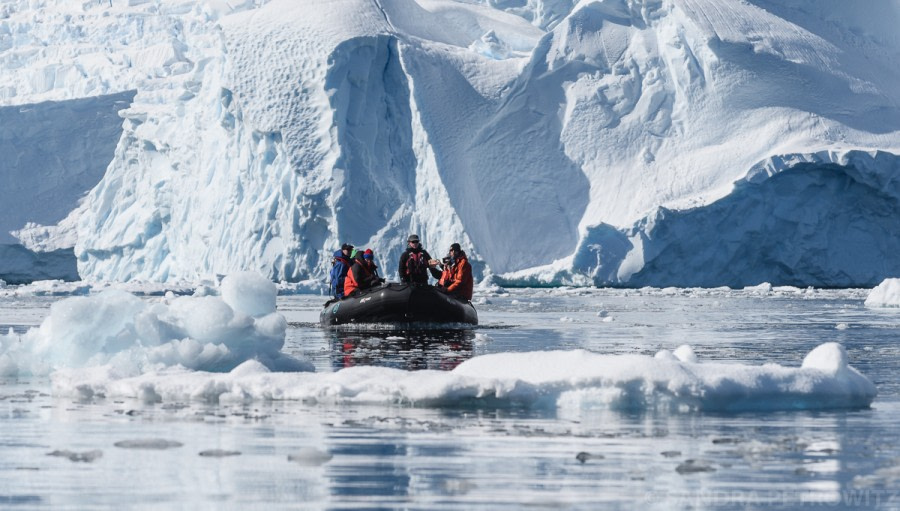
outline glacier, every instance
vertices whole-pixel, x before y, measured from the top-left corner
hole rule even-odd
[[[200,281],[243,270],[257,271],[276,281],[324,280],[331,251],[343,241],[373,248],[389,276],[410,231],[418,233],[433,255],[458,241],[467,249],[478,277],[500,285],[741,286],[760,284],[871,287],[900,272],[897,243],[890,234],[900,215],[900,192],[893,178],[900,169],[900,2],[785,1],[641,0],[306,0],[73,2],[10,0],[0,6],[0,143],[16,149],[17,159],[3,164],[35,198],[46,171],[69,192],[48,217],[46,204],[22,198],[2,206],[2,227],[34,254],[71,249],[79,278],[90,281]],[[39,146],[66,147],[71,129],[35,129],[39,121],[20,113],[49,106],[71,112],[88,100],[98,144],[72,146],[71,163],[47,164]],[[91,161],[94,183],[77,177]],[[69,114],[56,116],[63,128],[73,123]]]

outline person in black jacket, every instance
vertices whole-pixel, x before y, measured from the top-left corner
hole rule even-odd
[[[407,239],[408,246],[405,252],[401,255],[398,274],[401,282],[419,284],[428,284],[428,273],[430,272],[435,279],[440,279],[441,273],[436,267],[438,262],[433,260],[426,250],[422,248],[418,235],[412,234]]]

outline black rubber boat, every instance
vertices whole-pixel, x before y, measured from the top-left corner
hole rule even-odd
[[[387,283],[341,299],[334,299],[326,303],[320,314],[320,323],[325,326],[367,323],[461,323],[477,325],[478,321],[475,309],[469,301],[459,299],[428,285],[415,285],[400,283]]]

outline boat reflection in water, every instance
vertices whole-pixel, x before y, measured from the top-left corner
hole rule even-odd
[[[435,329],[381,331],[376,330],[342,331],[330,331],[333,366],[335,370],[356,366],[381,366],[407,370],[451,370],[464,361],[472,357],[474,352],[475,331],[471,329]]]

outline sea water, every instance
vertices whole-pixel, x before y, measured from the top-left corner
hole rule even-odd
[[[553,408],[465,401],[422,406],[399,403],[377,405],[255,399],[224,402],[198,400],[152,401],[122,398],[54,396],[48,377],[9,377],[0,384],[0,508],[276,508],[539,509],[736,509],[859,508],[900,509],[900,402],[898,386],[900,311],[864,307],[866,292],[760,288],[756,290],[654,290],[514,289],[476,297],[480,327],[448,330],[324,330],[315,323],[324,297],[309,295],[279,296],[276,309],[289,321],[284,353],[311,362],[319,374],[372,364],[408,371],[450,370],[474,356],[496,353],[583,349],[608,355],[650,355],[689,343],[698,359],[749,365],[777,364],[797,368],[810,350],[827,341],[844,345],[851,365],[875,383],[879,395],[868,409],[723,413],[654,409]],[[0,297],[0,329],[22,332],[40,323],[57,297]]]

